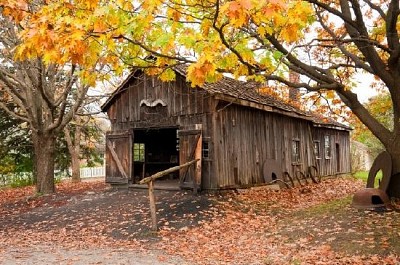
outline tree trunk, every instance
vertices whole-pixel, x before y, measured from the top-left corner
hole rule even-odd
[[[35,184],[36,186],[37,182],[37,176],[36,163],[33,163],[32,174],[33,174],[32,177],[33,184]],[[32,161],[35,161],[36,157],[35,153],[33,151],[33,154],[31,156]]]
[[[55,142],[55,136],[51,134],[38,132],[33,132],[32,137],[34,148],[35,158],[34,162],[37,180],[36,185],[36,193],[49,194],[55,192],[54,175],[54,164]]]
[[[65,138],[67,143],[68,149],[71,157],[72,177],[72,181],[75,182],[79,182],[81,181],[80,174],[80,161],[79,157],[80,155],[80,149],[81,127],[79,127],[79,126],[75,128],[74,138],[72,138],[71,134],[67,125],[64,129]]]
[[[81,181],[80,174],[80,168],[79,153],[74,152],[69,155],[71,155],[71,159],[72,175],[72,181],[75,182],[79,182]]]
[[[393,144],[389,147],[387,147],[387,151],[388,151],[392,158],[392,177],[391,177],[387,192],[390,197],[393,197],[400,198],[400,142],[398,142]]]

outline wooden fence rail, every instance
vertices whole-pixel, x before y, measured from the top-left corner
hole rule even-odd
[[[154,181],[159,178],[173,172],[189,166],[199,161],[199,159],[196,159],[181,165],[172,167],[168,169],[158,172],[150,176],[143,179],[138,183],[143,184],[147,183],[146,184],[148,185],[149,195],[150,208],[152,223],[152,229],[153,231],[157,231],[158,227],[157,226],[156,207],[154,193]]]

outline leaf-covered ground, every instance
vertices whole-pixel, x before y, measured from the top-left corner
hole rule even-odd
[[[147,190],[112,190],[102,182],[63,183],[58,186],[58,193],[54,195],[34,197],[32,188],[0,190],[0,263],[22,264],[39,262],[45,264],[141,264],[400,264],[400,227],[398,211],[374,212],[350,208],[352,193],[363,187],[362,183],[350,178],[325,179],[321,184],[287,190],[275,191],[263,187],[227,193],[223,195],[203,195],[197,196],[184,192],[156,191],[157,211],[160,229],[158,233],[151,232]]]

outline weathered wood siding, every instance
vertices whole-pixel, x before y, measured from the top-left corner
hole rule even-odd
[[[333,175],[350,171],[350,147],[348,131],[314,127],[311,121],[276,113],[238,105],[218,100],[211,94],[204,90],[191,88],[183,76],[178,75],[175,82],[162,82],[155,77],[147,76],[140,73],[122,88],[118,94],[114,96],[107,110],[112,126],[112,131],[131,129],[140,129],[163,128],[184,128],[197,124],[202,124],[202,141],[206,144],[208,157],[203,157],[202,168],[202,189],[214,189],[251,186],[257,184],[265,183],[264,174],[264,169],[269,167],[271,161],[280,167],[280,171],[276,176],[280,178],[282,172],[287,171],[293,176],[297,170],[306,171],[309,166],[317,166],[322,175]],[[325,151],[324,140],[325,135],[329,135],[331,146],[331,156],[328,158],[324,156]],[[299,141],[299,161],[293,161],[293,140]],[[314,141],[319,141],[321,157],[317,159],[314,154]],[[143,99],[149,103],[161,100],[163,104],[155,106],[147,106],[141,103]],[[339,157],[339,164],[335,161]]]
[[[313,134],[313,139],[320,142],[320,156],[317,160],[318,167],[320,171],[321,175],[325,176],[334,175],[345,173],[349,173],[351,170],[350,147],[350,142],[349,131],[317,127],[312,128]],[[329,137],[330,141],[330,155],[326,155],[325,136]]]
[[[107,133],[106,138],[106,150],[105,154],[107,163],[106,164],[106,179],[105,179],[107,183],[119,183],[124,184],[128,183],[130,177],[132,173],[132,166],[131,162],[132,152],[132,142],[133,138],[130,130],[125,131],[115,131],[111,133]]]
[[[170,82],[162,82],[157,77],[140,74],[135,78],[133,82],[127,84],[115,98],[113,103],[108,110],[108,115],[111,121],[112,131],[131,128],[171,127],[197,123],[203,123],[204,118],[203,115],[209,112],[210,97],[204,90],[200,89],[190,88],[184,78],[178,75],[176,81]],[[159,99],[167,105],[165,106],[159,105],[151,107],[141,104],[142,100],[146,100],[149,102],[154,102]]]
[[[213,159],[210,158],[213,156],[212,144],[211,140],[212,136],[211,109],[216,109],[212,105],[214,102],[208,93],[201,89],[191,88],[182,76],[177,76],[176,81],[170,82],[162,82],[155,77],[144,75],[141,72],[136,78],[125,86],[118,95],[114,97],[114,101],[107,110],[111,123],[111,127],[112,131],[127,129],[171,128],[186,128],[195,124],[202,124],[202,133],[203,141],[210,145],[209,157],[204,159],[202,165],[202,188],[207,189],[212,181],[211,176]],[[144,105],[140,106],[141,100],[147,100],[153,102],[158,99],[162,100],[167,106],[148,107]]]
[[[311,121],[285,116],[280,114],[252,109],[236,105],[225,107],[221,105],[214,115],[214,149],[215,155],[214,168],[215,180],[210,183],[210,187],[215,189],[242,186],[249,186],[264,183],[263,168],[268,161],[276,161],[281,168],[281,173],[287,171],[293,176],[297,170],[305,172],[309,166],[317,166],[323,175],[333,175],[337,174],[336,154],[335,149],[337,142],[341,148],[340,163],[341,173],[350,172],[349,161],[349,139],[347,131],[339,131],[331,129],[313,128]],[[332,139],[332,157],[328,159],[316,159],[314,152],[314,136],[323,144],[324,134],[329,134]],[[293,140],[299,141],[300,161],[293,161]],[[277,178],[282,177],[278,172]],[[323,145],[320,152],[324,152]]]

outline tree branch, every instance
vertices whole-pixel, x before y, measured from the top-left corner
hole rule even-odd
[[[397,28],[399,13],[399,1],[397,0],[392,0],[390,4],[387,12],[386,27],[386,31],[387,41],[389,46],[392,51],[392,52],[388,61],[391,68],[396,67],[398,63],[400,55],[399,41],[399,37],[398,33]]]

